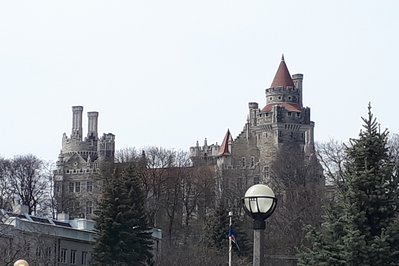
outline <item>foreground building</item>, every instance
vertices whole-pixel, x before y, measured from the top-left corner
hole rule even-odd
[[[0,210],[0,265],[10,265],[18,259],[25,259],[32,265],[41,265],[45,266],[62,265],[90,265],[91,257],[96,234],[94,230],[94,222],[86,219],[69,219],[68,215],[60,214],[57,220],[43,217],[39,217],[31,215],[23,211],[16,213]]]
[[[60,213],[56,219],[29,215],[23,207],[19,212],[11,212],[0,209],[0,265],[12,265],[17,259],[25,259],[30,265],[51,266],[68,266],[72,265],[77,266],[91,265],[92,255],[96,237],[97,235],[94,221],[82,218],[71,219],[68,214]],[[158,261],[161,249],[162,230],[153,228],[152,231],[154,261]]]
[[[101,192],[101,182],[97,179],[101,162],[113,162],[115,151],[115,135],[108,133],[98,137],[98,112],[88,112],[88,128],[87,135],[83,140],[82,116],[83,106],[72,106],[72,131],[69,138],[64,132],[62,139],[62,147],[56,163],[56,169],[54,172],[54,192],[57,203],[57,211],[68,213],[73,217],[92,219],[94,210],[97,205],[98,196]]]

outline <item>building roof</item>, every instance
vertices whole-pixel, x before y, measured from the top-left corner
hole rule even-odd
[[[219,149],[218,156],[226,155],[230,154],[229,145],[229,143],[232,139],[231,133],[230,133],[229,129],[228,129],[221,145]]]
[[[282,107],[288,111],[291,112],[301,112],[301,111],[298,105],[293,103],[288,103],[284,102],[282,103],[274,103],[266,105],[261,111],[262,112],[270,112],[272,110],[273,106],[278,106]]]
[[[272,88],[283,87],[291,86],[294,87],[294,84],[288,69],[285,63],[284,56],[283,54],[282,57],[282,58],[279,66],[272,83],[270,87]]]

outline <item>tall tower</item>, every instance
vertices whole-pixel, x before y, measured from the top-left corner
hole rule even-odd
[[[93,217],[93,212],[97,205],[97,202],[100,191],[100,184],[98,178],[100,163],[105,160],[112,162],[114,161],[115,145],[115,136],[110,133],[104,134],[100,139],[98,136],[98,112],[88,112],[88,128],[87,137],[83,140],[82,118],[83,106],[72,106],[72,132],[69,138],[64,132],[62,140],[62,147],[56,164],[57,168],[54,172],[54,181],[55,195],[57,203],[57,211],[69,213],[71,217],[84,217],[89,219]]]
[[[229,130],[224,139],[223,143],[219,148],[219,152],[213,156],[216,160],[216,165],[219,172],[219,176],[226,181],[231,181],[238,184],[241,182],[243,187],[247,187],[251,184],[269,181],[270,167],[276,157],[277,153],[284,147],[294,144],[309,156],[314,152],[314,141],[313,137],[314,125],[310,118],[310,108],[304,107],[302,98],[303,92],[303,74],[295,74],[291,76],[285,61],[284,56],[282,56],[281,60],[270,86],[265,89],[265,105],[260,110],[258,102],[250,102],[248,105],[249,109],[248,118],[242,130],[233,141]],[[194,162],[198,161],[198,144],[197,147],[191,147],[190,150]]]

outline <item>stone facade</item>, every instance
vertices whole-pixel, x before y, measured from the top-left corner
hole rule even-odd
[[[205,142],[202,147],[198,145],[190,148],[190,153],[194,164],[205,163],[214,164],[219,177],[219,192],[225,189],[229,190],[229,186],[234,185],[236,190],[242,188],[242,194],[250,186],[256,183],[269,183],[271,165],[278,151],[286,144],[297,144],[307,156],[312,156],[314,152],[314,124],[310,117],[310,108],[304,107],[302,101],[303,89],[302,85],[303,74],[296,74],[291,76],[285,62],[283,56],[271,86],[265,90],[266,104],[261,110],[257,102],[249,102],[249,115],[242,131],[234,140],[228,130],[221,145],[209,145]]]
[[[56,169],[54,172],[54,192],[57,203],[57,212],[63,212],[68,213],[72,217],[77,217],[91,219],[93,216],[93,211],[96,207],[99,194],[101,191],[101,182],[97,177],[99,170],[100,162],[108,161],[113,162],[115,150],[115,137],[112,133],[103,134],[99,139],[98,134],[98,112],[88,112],[88,130],[87,137],[83,138],[82,118],[83,106],[72,106],[73,115],[72,122],[72,132],[69,138],[64,132],[62,139],[62,148],[56,163]]]

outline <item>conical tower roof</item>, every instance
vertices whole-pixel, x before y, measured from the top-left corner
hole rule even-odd
[[[279,66],[272,83],[270,87],[272,88],[283,87],[291,86],[294,87],[294,84],[288,69],[285,63],[284,56],[283,54],[282,57],[282,58]]]

